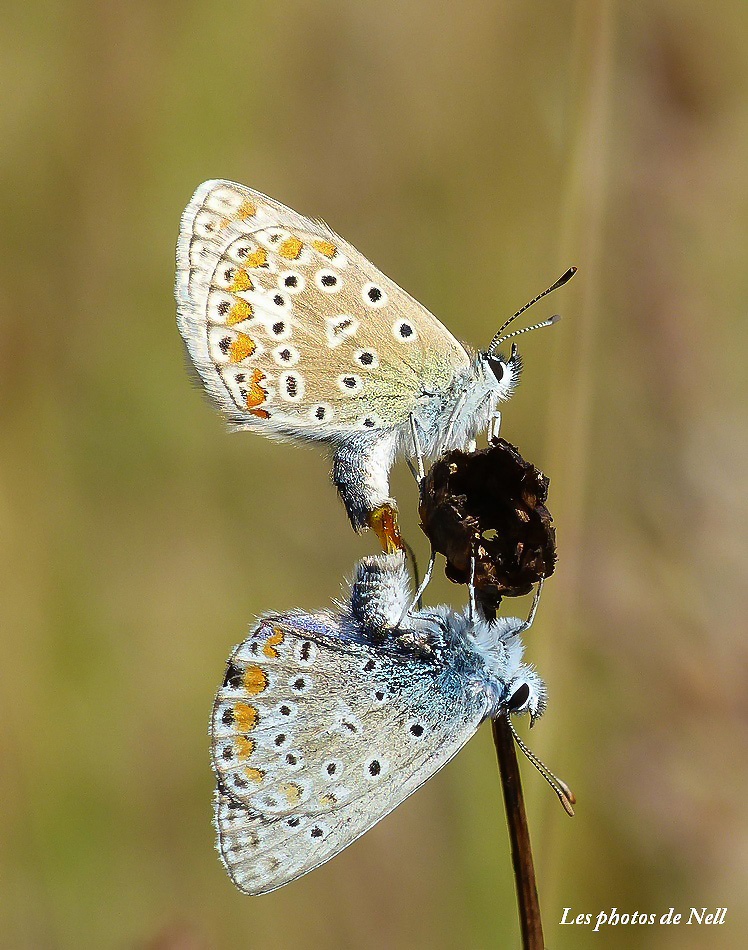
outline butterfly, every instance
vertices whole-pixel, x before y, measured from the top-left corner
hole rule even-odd
[[[512,395],[522,366],[514,344],[509,358],[495,352],[508,321],[483,353],[474,354],[463,346],[435,317],[321,221],[305,217],[266,196],[230,181],[212,180],[199,186],[182,216],[177,247],[176,295],[179,328],[203,385],[233,427],[254,430],[278,440],[322,443],[332,454],[332,476],[355,530],[372,527],[387,552],[400,546],[395,501],[389,496],[389,472],[399,453],[418,459],[421,475],[424,457],[465,446],[498,417],[497,404]],[[547,293],[572,276],[572,268]]]
[[[213,707],[210,728],[212,765],[217,782],[214,801],[218,851],[231,880],[244,893],[255,895],[270,892],[328,861],[370,828],[450,761],[487,717],[528,714],[533,721],[545,710],[546,688],[536,672],[522,661],[522,633],[532,624],[537,597],[529,619],[501,618],[492,623],[441,606],[411,614],[405,626],[398,626],[410,603],[409,582],[401,552],[362,559],[357,565],[348,600],[335,612],[306,613],[298,610],[262,618],[247,639],[232,652]],[[567,787],[527,752],[551,784],[570,815],[573,798]]]

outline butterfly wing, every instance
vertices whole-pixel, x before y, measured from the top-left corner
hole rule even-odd
[[[437,319],[323,223],[302,216],[271,199],[241,185],[225,181],[208,181],[198,188],[182,217],[177,252],[176,294],[179,327],[205,388],[234,424],[284,436],[328,440],[359,429],[386,428],[404,424],[422,392],[442,390],[470,360],[464,348]]]
[[[298,614],[266,619],[231,655],[224,683],[215,700],[211,726],[212,761],[218,781],[215,815],[220,855],[234,883],[245,893],[258,894],[273,890],[327,861],[365,832],[447,763],[473,734],[487,712],[481,697],[466,688],[456,667],[386,645],[374,649],[364,641],[349,638],[332,616]]]

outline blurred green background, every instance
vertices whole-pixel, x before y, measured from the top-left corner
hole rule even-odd
[[[479,948],[516,946],[519,931],[496,765],[488,726],[444,772],[340,857],[278,893],[252,900],[235,892],[213,852],[206,721],[228,652],[262,610],[329,605],[357,558],[376,549],[372,536],[353,536],[318,453],[230,433],[188,380],[172,299],[173,251],[180,213],[199,181],[232,177],[326,220],[468,342],[483,346],[505,316],[575,262],[580,274],[535,316],[562,310],[558,328],[525,338],[523,384],[506,409],[502,433],[549,475],[561,557],[531,636],[530,654],[549,683],[551,707],[531,737],[533,748],[574,787],[580,806],[570,821],[534,770],[523,766],[548,946],[737,947],[748,941],[744,904],[748,866],[748,598],[747,383],[748,333],[748,7],[743,0],[622,2],[333,2],[72,2],[6,8],[0,39],[0,311],[0,526],[2,569],[0,943],[13,948],[133,947],[172,950],[234,947]],[[558,926],[565,906],[573,912],[687,910],[727,905],[725,926],[588,929]],[[401,465],[393,479],[406,533],[425,559],[413,481]],[[464,602],[440,570],[428,597]]]

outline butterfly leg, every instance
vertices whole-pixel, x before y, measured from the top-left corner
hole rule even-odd
[[[469,591],[469,621],[472,626],[475,622],[476,610],[475,587],[475,581],[476,559],[474,555],[471,555],[471,562],[470,578],[468,587]]]
[[[527,619],[523,624],[521,630],[523,632],[529,629],[534,621],[538,606],[541,593],[543,588],[544,578],[541,577],[537,585],[529,614]]]
[[[404,621],[406,617],[410,615],[415,607],[419,604],[423,594],[430,581],[435,561],[436,552],[432,549],[429,563],[422,581],[411,602],[402,613],[396,626],[400,627]]]
[[[491,443],[499,438],[499,433],[501,422],[501,412],[497,410],[491,418],[489,422],[488,435],[488,442]]]
[[[444,452],[450,448],[450,442],[455,424],[467,399],[467,392],[462,392],[458,399],[450,416],[445,435],[442,444]]]
[[[424,458],[418,434],[416,420],[412,411],[409,415],[409,419],[413,443],[414,457],[415,455],[417,466],[417,481],[419,485],[425,476]]]

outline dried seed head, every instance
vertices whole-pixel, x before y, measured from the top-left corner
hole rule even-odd
[[[489,448],[471,453],[453,451],[436,460],[422,483],[419,511],[422,526],[434,549],[446,556],[446,576],[456,583],[469,583],[471,555],[476,558],[475,577],[476,596],[483,607],[493,611],[505,596],[516,596],[528,593],[536,581],[553,573],[556,557],[555,534],[550,514],[545,506],[550,481],[522,457],[517,449],[503,439],[498,439]]]

